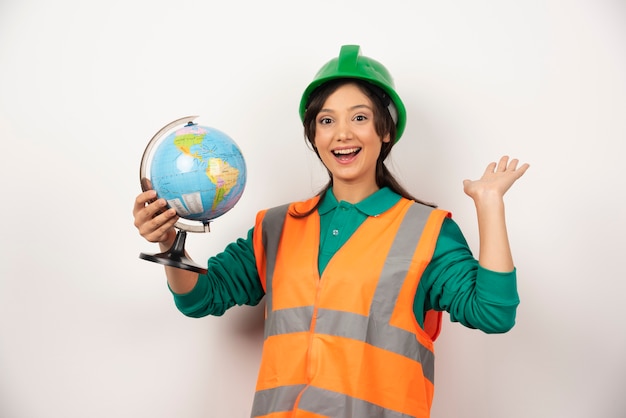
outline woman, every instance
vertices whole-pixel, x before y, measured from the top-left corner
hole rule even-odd
[[[315,198],[261,211],[247,237],[228,245],[224,252],[209,259],[207,276],[165,266],[167,280],[179,310],[189,316],[219,315],[236,304],[256,305],[266,295],[266,318],[264,346],[252,416],[273,417],[301,416],[332,417],[429,417],[434,387],[433,342],[439,333],[442,311],[448,311],[452,320],[488,333],[507,332],[514,324],[517,304],[516,275],[507,237],[503,196],[528,167],[506,157],[488,166],[480,180],[464,180],[464,191],[475,201],[480,237],[480,255],[476,261],[451,214],[416,200],[398,184],[383,162],[404,131],[406,111],[383,64],[361,55],[359,46],[342,46],[339,56],[323,66],[303,94],[300,109],[307,139],[329,173],[329,183]],[[134,208],[135,225],[146,240],[159,243],[163,251],[170,247],[176,235],[172,225],[178,220],[174,209],[164,210],[166,201],[157,198],[153,190],[138,195]]]

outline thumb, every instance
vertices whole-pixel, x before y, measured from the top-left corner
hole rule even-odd
[[[463,190],[465,194],[471,197],[472,189],[472,181],[468,179],[464,179],[466,180],[463,180]]]

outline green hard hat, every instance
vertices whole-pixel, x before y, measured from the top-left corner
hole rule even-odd
[[[406,124],[406,110],[403,103],[395,90],[394,83],[390,73],[380,62],[360,54],[360,45],[342,45],[339,56],[330,60],[316,74],[314,79],[308,86],[304,92],[300,103],[299,112],[302,121],[304,117],[310,94],[318,87],[327,82],[335,79],[348,78],[364,80],[380,88],[388,95],[391,100],[389,110],[396,124],[396,142],[400,139]]]

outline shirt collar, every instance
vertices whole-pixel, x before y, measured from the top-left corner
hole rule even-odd
[[[333,192],[332,188],[327,191],[318,209],[319,215],[324,215],[337,208],[340,204],[343,205],[353,206],[367,216],[377,216],[388,210],[398,202],[402,197],[387,187],[383,187],[371,195],[359,202],[353,205],[344,201],[338,202]]]

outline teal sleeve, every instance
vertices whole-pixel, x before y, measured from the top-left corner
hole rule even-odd
[[[414,310],[418,324],[423,325],[424,312],[430,309],[449,312],[451,321],[459,322],[467,327],[479,329],[487,333],[503,333],[511,329],[515,324],[516,310],[519,303],[516,280],[516,270],[506,273],[494,272],[481,267],[473,256],[459,227],[451,218],[445,218],[431,262],[425,270],[417,289],[414,305]]]
[[[241,238],[227,246],[223,252],[208,259],[208,274],[199,276],[197,284],[188,294],[177,294],[172,292],[176,306],[184,314],[191,317],[201,317],[209,315],[219,316],[224,314],[226,310],[235,305],[257,305],[265,294],[256,268],[252,237],[254,232],[252,228],[245,239]]]

